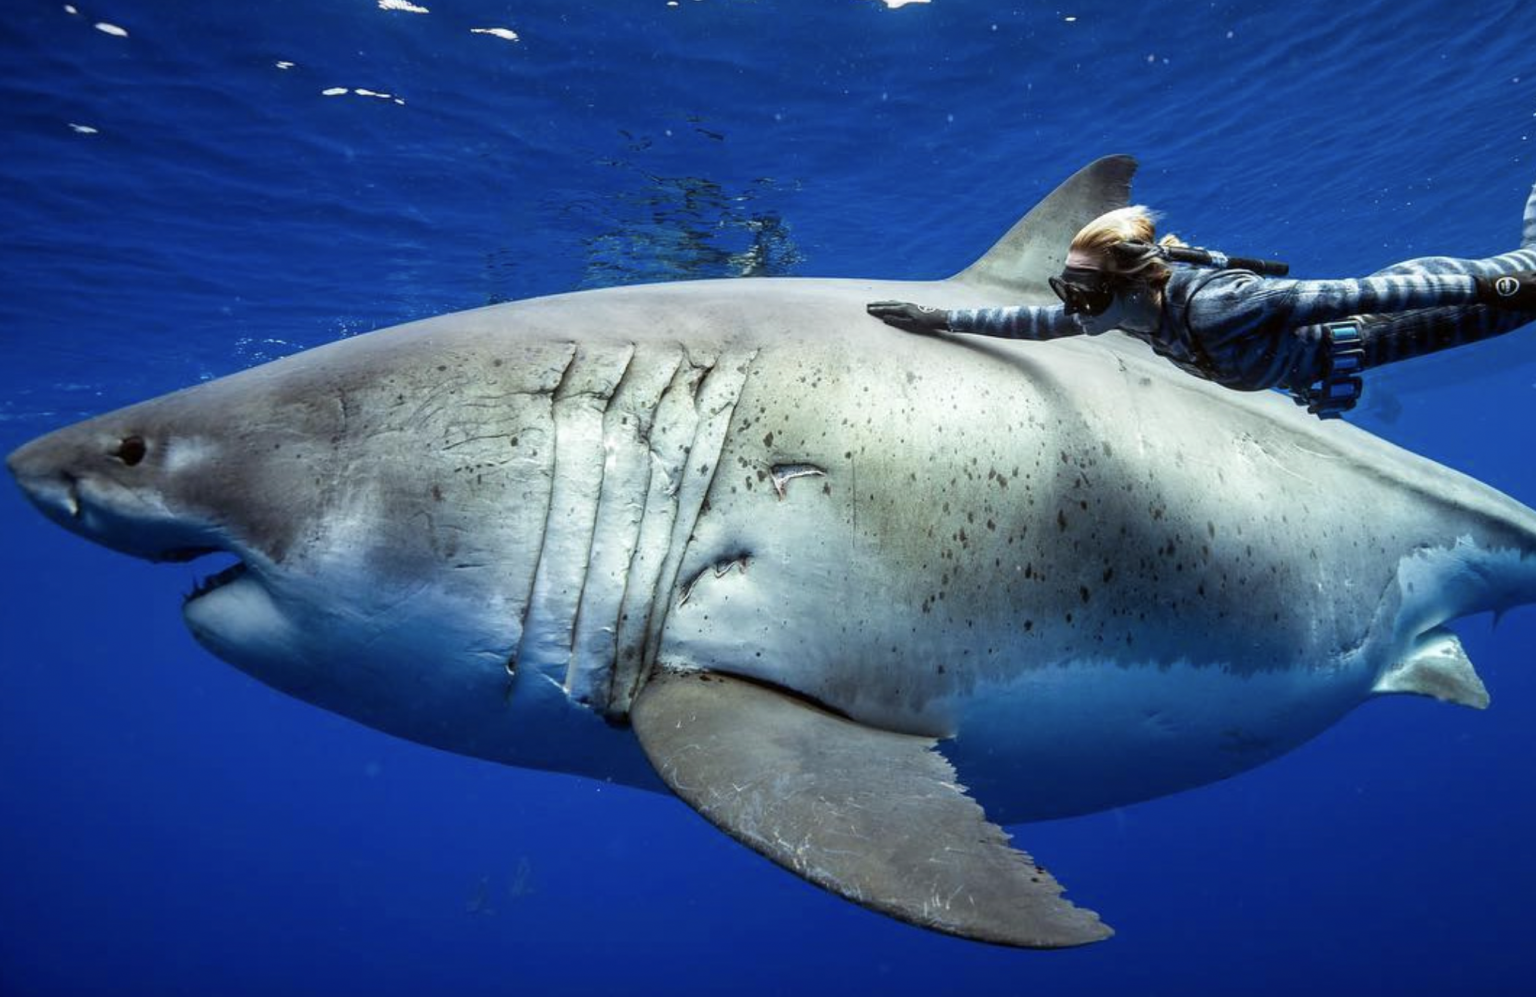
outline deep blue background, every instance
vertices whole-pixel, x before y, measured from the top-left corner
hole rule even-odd
[[[65,422],[343,335],[490,301],[624,281],[746,272],[929,278],[961,269],[1053,185],[1097,155],[1130,151],[1144,163],[1136,192],[1189,241],[1290,261],[1299,276],[1353,275],[1426,252],[1481,256],[1513,247],[1536,164],[1536,27],[1517,1],[998,3],[941,0],[892,11],[874,0],[424,3],[430,14],[382,11],[370,0],[206,4],[9,0],[0,16],[0,449]],[[1528,767],[1536,737],[1535,613],[1467,622],[1461,633],[1495,698],[1486,714],[1405,698],[1371,703],[1295,754],[1228,783],[1108,814],[1017,829],[1019,839],[1120,932],[1110,943],[1062,954],[1004,951],[912,930],[820,893],[732,843],[672,799],[454,757],[394,740],[266,690],[194,647],[176,611],[193,569],[138,564],[62,534],[0,488],[0,994],[303,994],[824,993],[1407,994],[1520,992],[1536,970],[1527,899],[1536,889],[1536,816]],[[1368,428],[1536,503],[1530,460],[1536,344],[1529,329],[1461,355],[1413,364],[1372,381]],[[329,87],[369,88],[393,98],[321,95]],[[515,44],[468,30],[502,25],[520,33]]]

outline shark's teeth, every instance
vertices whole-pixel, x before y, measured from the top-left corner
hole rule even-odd
[[[229,583],[244,575],[248,569],[244,562],[237,562],[220,571],[199,581],[184,599],[184,604],[189,603],[213,590]]]

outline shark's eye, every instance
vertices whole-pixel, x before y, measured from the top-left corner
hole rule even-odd
[[[127,466],[134,466],[140,463],[146,455],[147,450],[145,442],[142,437],[136,435],[123,438],[117,450],[112,455],[118,458]]]

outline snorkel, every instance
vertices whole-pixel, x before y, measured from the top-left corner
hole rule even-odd
[[[1118,263],[1127,263],[1136,269],[1146,261],[1156,259],[1172,263],[1181,263],[1204,268],[1248,270],[1263,276],[1286,276],[1289,272],[1289,265],[1283,262],[1238,256],[1230,256],[1220,251],[1191,246],[1155,244],[1128,239],[1110,248]]]

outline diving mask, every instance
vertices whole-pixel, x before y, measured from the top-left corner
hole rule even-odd
[[[1089,316],[1098,316],[1108,310],[1122,281],[1119,277],[1096,268],[1066,266],[1059,277],[1050,277],[1048,282],[1051,288],[1063,303],[1065,315],[1083,314]]]

